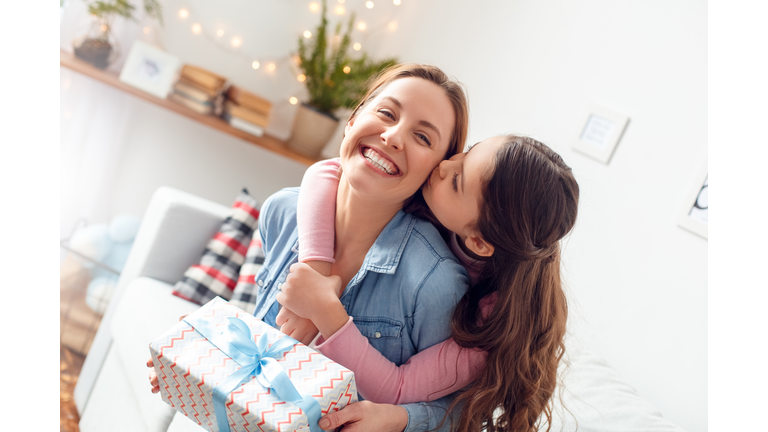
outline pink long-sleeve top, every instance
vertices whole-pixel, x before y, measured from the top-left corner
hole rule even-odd
[[[486,353],[482,350],[462,348],[450,339],[429,348],[411,357],[407,363],[398,366],[388,360],[369,344],[367,338],[361,334],[353,322],[354,317],[350,317],[349,321],[328,339],[319,336],[314,347],[321,353],[355,372],[358,391],[363,398],[378,403],[400,404],[434,400],[465,387],[475,379],[485,364]],[[299,240],[299,260],[303,262],[315,260],[333,262],[336,194],[341,173],[339,158],[314,163],[305,173],[299,195],[297,216]],[[452,251],[467,269],[472,283],[476,280],[482,265],[464,252],[459,245],[457,236],[453,233],[451,244]],[[495,292],[480,300],[481,315],[485,317],[490,313],[497,299]]]

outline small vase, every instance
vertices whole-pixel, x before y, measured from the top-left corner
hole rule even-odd
[[[326,145],[336,130],[339,124],[339,120],[327,113],[321,112],[307,105],[302,103],[298,110],[294,120],[291,137],[287,141],[288,147],[297,152],[310,157],[317,157]]]
[[[117,42],[110,30],[110,25],[107,19],[93,17],[90,23],[82,34],[73,40],[74,55],[100,69],[106,69],[119,55],[119,50]]]

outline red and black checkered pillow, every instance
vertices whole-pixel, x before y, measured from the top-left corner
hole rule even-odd
[[[230,303],[250,313],[254,312],[257,298],[258,288],[255,276],[260,270],[264,262],[264,255],[261,242],[258,233],[255,233],[248,249],[244,263],[241,267],[240,274],[237,285],[234,290]]]
[[[223,222],[219,230],[209,242],[206,247],[199,262],[188,269],[181,280],[174,287],[173,294],[177,296],[198,304],[204,304],[217,296],[229,300],[238,282],[241,267],[246,260],[246,255],[254,233],[257,229],[259,216],[258,203],[244,188],[238,196],[229,214]]]

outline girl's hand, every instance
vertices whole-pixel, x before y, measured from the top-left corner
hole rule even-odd
[[[331,430],[343,426],[343,431],[348,432],[365,432],[369,431],[394,432],[400,432],[404,430],[408,422],[408,414],[405,408],[396,405],[382,404],[376,404],[369,401],[360,401],[349,405],[339,411],[331,413],[321,418],[318,425],[325,430]]]
[[[305,345],[309,345],[318,333],[318,329],[309,319],[303,318],[294,313],[284,306],[276,317],[276,322],[282,332]]]
[[[341,290],[341,278],[337,276],[323,276],[304,263],[295,263],[290,268],[290,273],[282,285],[281,292],[277,294],[277,301],[282,305],[300,317],[310,319],[317,325],[317,321],[326,313],[329,306],[339,303],[339,294]]]

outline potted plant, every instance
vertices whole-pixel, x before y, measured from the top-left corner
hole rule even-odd
[[[133,15],[135,8],[128,0],[85,0],[89,13],[93,19],[91,26],[87,33],[79,37],[73,42],[75,56],[101,69],[106,68],[118,55],[118,50],[116,42],[111,32],[111,26],[116,15],[131,20],[136,20]],[[162,25],[162,14],[161,7],[157,0],[143,0],[144,10],[149,17],[156,19]]]
[[[337,25],[333,36],[329,38],[327,34],[326,1],[323,0],[321,21],[314,34],[309,40],[299,36],[298,47],[298,67],[305,78],[304,82],[309,94],[309,100],[301,104],[295,118],[291,136],[288,141],[288,147],[311,157],[317,156],[338,127],[339,120],[334,114],[340,108],[353,108],[364,92],[366,83],[371,76],[396,63],[396,58],[373,61],[364,53],[354,60],[348,53],[351,40],[350,36],[355,18],[354,12],[350,18],[345,33],[341,35],[341,22]]]

